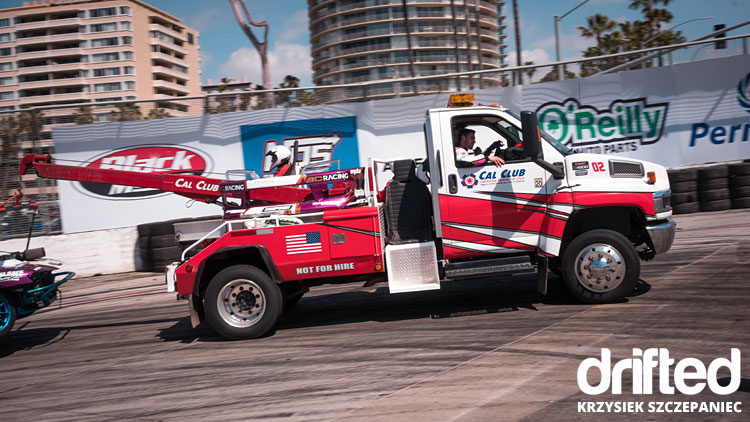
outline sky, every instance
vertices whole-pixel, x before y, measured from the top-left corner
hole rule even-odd
[[[252,44],[238,25],[228,0],[144,0],[148,3],[180,19],[188,26],[198,30],[201,51],[203,83],[217,83],[223,77],[243,78],[249,82],[262,83],[260,59]],[[244,0],[254,21],[266,21],[270,24],[269,39],[269,58],[273,84],[277,87],[288,73],[298,77],[302,86],[312,86],[312,79],[307,0]],[[564,14],[584,0],[518,0],[521,34],[522,60],[542,64],[555,61],[554,16]],[[700,17],[712,18],[685,23],[678,28],[690,40],[713,31],[713,25],[721,23],[731,26],[750,19],[750,0],[672,0],[668,7],[675,17],[670,25],[666,25],[663,29]],[[562,19],[560,26],[561,59],[581,58],[581,52],[594,44],[592,40],[581,37],[577,27],[585,25],[586,17],[600,12],[617,21],[642,19],[639,11],[628,9],[629,0],[591,0]],[[506,0],[509,64],[515,64],[516,49],[513,30],[512,0]],[[24,0],[0,0],[0,8],[19,7]],[[750,33],[749,26],[731,34]],[[255,28],[256,37],[262,39],[262,30]]]

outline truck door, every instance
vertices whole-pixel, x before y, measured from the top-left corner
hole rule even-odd
[[[441,113],[440,126],[443,155],[442,161],[447,181],[440,189],[440,205],[445,258],[451,259],[492,254],[500,254],[535,251],[539,243],[539,235],[545,218],[547,186],[552,176],[542,168],[523,156],[521,143],[520,122],[514,122],[504,113],[483,112],[466,110]],[[483,151],[496,141],[502,142],[490,153],[505,159],[505,164],[499,167],[489,161],[482,165],[467,167],[456,159],[456,146],[459,142],[458,133],[463,128],[475,131],[476,146]]]

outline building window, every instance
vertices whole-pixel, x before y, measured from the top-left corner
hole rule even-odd
[[[12,92],[0,92],[0,100],[10,100],[14,99],[14,92],[10,91]]]
[[[0,109],[0,111],[13,111],[15,108],[15,106],[1,106]]]
[[[126,75],[132,75],[134,72],[134,67],[130,66],[125,66],[123,69],[123,73]]]
[[[119,53],[115,52],[111,52],[113,53],[106,53],[94,54],[90,57],[92,57],[92,63],[111,61],[114,61],[119,60]]]
[[[9,85],[13,84],[14,77],[0,77],[0,86]]]
[[[125,84],[125,89],[128,90],[135,90],[135,82],[133,81],[126,81]]]
[[[119,67],[115,67],[111,68],[93,69],[94,77],[96,77],[115,76],[120,75],[120,68]]]
[[[120,14],[123,15],[130,15],[130,7],[126,6],[121,6],[120,9]]]
[[[131,22],[127,21],[122,21],[124,22],[120,22],[120,29],[123,30],[130,30],[132,29],[132,25]]]
[[[105,97],[103,98],[98,98],[93,101],[97,102],[107,102],[122,101],[122,97]]]
[[[2,33],[4,34],[0,34],[0,42],[7,42],[11,41],[11,38],[10,33]]]
[[[133,52],[128,51],[124,51],[126,52],[123,52],[123,60],[133,60]]]
[[[192,33],[188,33],[187,35],[188,37],[188,43],[192,45],[194,44],[194,35]]]
[[[100,113],[94,115],[94,120],[96,123],[105,122],[110,122],[112,121],[112,117],[111,113]]]
[[[128,100],[136,100],[136,97],[134,96],[126,96],[125,99]]]
[[[109,38],[105,38],[95,39],[91,40],[91,46],[94,48],[99,47],[103,47],[114,46],[118,45],[118,38],[116,37],[113,37]]]
[[[13,70],[13,64],[8,62],[4,63],[0,63],[0,72]]]
[[[10,56],[12,51],[11,48],[0,48],[0,56]]]
[[[122,36],[122,45],[133,45],[132,37],[128,36],[124,36],[123,38]]]
[[[121,90],[121,83],[119,82],[115,82],[113,83],[109,83],[95,84],[94,87],[94,92],[100,92],[117,91]]]
[[[182,73],[188,73],[188,71],[187,67],[179,65],[175,65],[174,69]]]
[[[109,16],[114,16],[116,13],[116,8],[114,7],[108,7],[110,8],[92,9],[89,11],[91,19],[92,18],[102,17]]]
[[[90,25],[90,32],[94,33],[95,32],[103,32],[116,31],[117,29],[117,25],[114,21],[109,23],[95,24]]]
[[[10,26],[10,20],[7,18],[2,18],[4,19],[0,19],[0,27],[6,27]]]

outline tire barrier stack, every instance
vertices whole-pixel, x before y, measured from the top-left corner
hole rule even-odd
[[[729,165],[729,187],[731,203],[732,208],[750,208],[750,162],[743,162]]]
[[[698,212],[700,209],[700,205],[698,201],[698,170],[694,168],[674,170],[668,171],[670,186],[672,192],[671,203],[674,214],[686,214]]]
[[[176,223],[209,219],[217,219],[216,215],[211,217],[177,219],[168,221],[144,224],[138,226],[138,244],[140,257],[143,264],[142,271],[151,272],[163,272],[165,266],[180,258],[184,249],[189,246],[191,242],[187,244],[181,244],[175,235],[174,224]],[[189,257],[198,252],[202,247],[192,249],[189,253]]]
[[[744,162],[726,165],[715,165],[699,168],[692,168],[669,170],[668,174],[672,193],[671,202],[674,214],[684,214],[726,210],[732,208],[750,208],[750,162]]]

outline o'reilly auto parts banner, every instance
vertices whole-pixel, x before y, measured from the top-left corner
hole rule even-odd
[[[569,81],[531,85],[523,87],[523,107],[537,113],[541,128],[560,141],[577,151],[625,156],[652,161],[668,167],[716,161],[728,161],[750,157],[750,56],[738,56],[665,67],[598,76]]]

